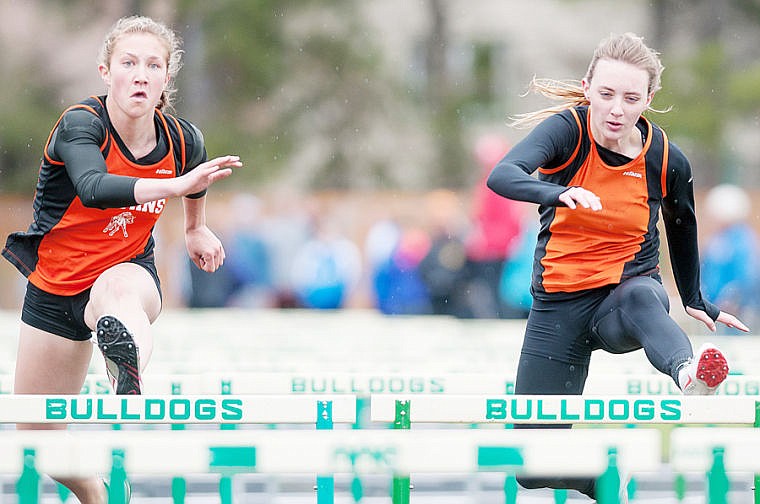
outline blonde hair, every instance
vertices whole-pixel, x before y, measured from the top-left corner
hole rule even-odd
[[[135,15],[121,18],[113,25],[103,41],[98,58],[98,64],[103,65],[110,68],[110,63],[114,48],[120,37],[125,34],[144,33],[155,35],[163,44],[167,51],[167,70],[169,77],[169,81],[161,96],[157,108],[162,109],[171,109],[175,92],[174,81],[182,65],[182,40],[176,33],[164,24],[147,17]]]
[[[588,82],[592,81],[598,61],[604,59],[619,61],[630,64],[647,72],[649,76],[648,94],[652,95],[661,88],[661,77],[664,67],[661,62],[658,53],[645,44],[643,38],[629,32],[619,35],[613,35],[601,41],[595,50],[584,79]],[[516,127],[529,126],[549,116],[569,108],[590,104],[582,88],[581,81],[569,80],[538,79],[534,77],[529,85],[527,93],[532,92],[537,93],[554,100],[561,100],[560,104],[532,112],[517,115],[511,118],[511,125]],[[664,112],[650,107],[649,111]]]

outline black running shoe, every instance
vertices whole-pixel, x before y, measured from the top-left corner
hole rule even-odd
[[[107,373],[117,394],[130,395],[141,395],[141,386],[139,368],[139,352],[132,336],[123,324],[113,316],[106,315],[98,319],[96,329],[97,343],[105,359]]]

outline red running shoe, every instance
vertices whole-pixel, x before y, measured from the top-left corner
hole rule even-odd
[[[713,395],[728,375],[729,369],[727,362],[721,351],[716,348],[714,344],[706,343],[700,347],[696,355],[679,371],[679,381],[682,391],[685,395]]]

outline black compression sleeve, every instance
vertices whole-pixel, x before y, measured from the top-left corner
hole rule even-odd
[[[203,136],[200,130],[193,124],[183,119],[179,118],[178,119],[185,133],[186,145],[188,156],[185,169],[183,173],[191,170],[195,168],[199,165],[207,161],[207,154]],[[185,196],[191,199],[197,199],[206,195],[207,191],[205,189],[197,193]]]
[[[499,195],[515,200],[526,201],[549,206],[565,206],[557,199],[561,193],[567,190],[567,187],[534,178],[530,175],[542,166],[548,168],[558,166],[567,161],[575,150],[580,133],[577,125],[570,112],[566,111],[549,117],[536,126],[524,139],[514,146],[494,168],[487,181],[488,187]]]
[[[100,147],[105,137],[105,128],[100,118],[85,110],[71,110],[64,115],[51,140],[51,149],[56,157],[63,163],[80,199],[85,206],[97,208],[114,208],[135,205],[134,188],[137,178],[109,174]]]
[[[705,311],[712,320],[717,319],[720,309],[703,299],[700,289],[700,261],[699,257],[697,224],[694,200],[692,171],[688,160],[678,147],[671,143],[670,148],[671,153],[667,176],[667,194],[663,201],[662,208],[663,221],[667,237],[669,251],[675,282],[684,305]]]

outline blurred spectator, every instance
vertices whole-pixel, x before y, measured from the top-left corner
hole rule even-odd
[[[189,257],[184,259],[186,273],[188,282],[183,290],[184,304],[189,308],[217,308],[226,307],[232,295],[234,288],[232,279],[230,275],[229,268],[226,263],[213,272],[205,272],[196,267]]]
[[[708,239],[702,255],[702,284],[705,296],[724,310],[735,314],[746,321],[751,328],[758,320],[760,271],[758,259],[758,236],[750,224],[751,203],[748,195],[742,188],[729,184],[721,184],[711,189],[706,196],[705,205],[706,214],[714,226],[714,230]],[[727,333],[740,334],[727,328],[722,328]]]
[[[506,300],[500,293],[500,283],[512,281],[512,273],[504,277],[502,270],[505,263],[515,253],[521,240],[521,230],[524,205],[520,202],[504,198],[487,188],[486,179],[495,165],[509,151],[509,144],[502,138],[492,135],[485,135],[476,142],[474,153],[481,175],[472,193],[471,228],[466,240],[466,252],[468,265],[469,281],[468,287],[472,314],[477,318],[521,318],[525,311],[510,298]],[[529,296],[530,276],[527,282],[506,287],[517,295],[523,292]],[[517,267],[517,262],[509,267]]]
[[[228,305],[243,307],[261,307],[274,305],[270,252],[262,233],[261,202],[257,197],[249,194],[238,194],[230,201],[230,222],[233,224],[226,241],[227,256],[224,265],[227,269],[232,292]]]
[[[504,263],[499,282],[499,297],[502,304],[501,318],[527,318],[532,304],[532,296],[529,288],[532,278],[534,252],[539,228],[535,219],[531,219],[530,223],[523,221],[524,228],[515,248]]]
[[[419,265],[430,249],[430,238],[423,230],[413,227],[402,231],[397,224],[384,219],[375,224],[368,235],[367,244],[367,251],[370,261],[373,291],[377,308],[384,314],[401,314],[405,315],[426,314],[431,312],[430,298],[427,288],[420,275]]]
[[[291,282],[298,302],[304,307],[318,309],[332,309],[343,308],[351,290],[357,285],[361,274],[361,257],[358,247],[352,241],[341,234],[329,219],[315,221],[316,230],[313,238],[307,241],[295,256],[291,269]]]
[[[312,219],[307,208],[311,203],[303,194],[291,192],[284,189],[272,195],[272,209],[263,226],[263,236],[270,252],[270,266],[272,286],[274,299],[273,306],[280,308],[295,308],[300,306],[292,284],[292,266],[296,256],[310,237],[312,232]]]
[[[427,201],[427,213],[431,222],[431,247],[419,265],[419,273],[429,293],[433,314],[442,314],[455,316],[461,318],[473,318],[469,300],[467,261],[464,239],[463,239],[465,223],[461,221],[462,214],[457,196],[451,191],[438,190],[431,193]]]

